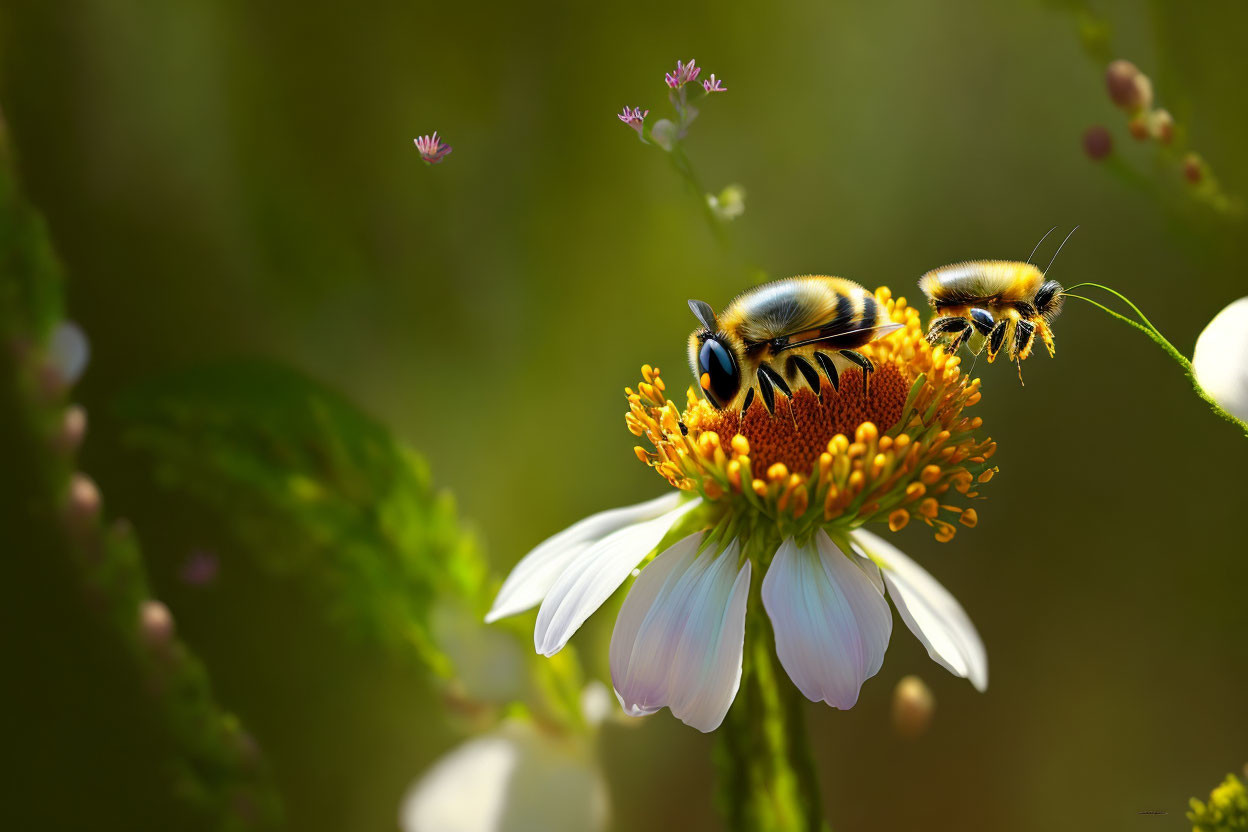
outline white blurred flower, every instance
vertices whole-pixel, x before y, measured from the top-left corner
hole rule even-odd
[[[1248,421],[1248,296],[1233,302],[1215,316],[1198,338],[1192,360],[1193,370],[1199,384],[1228,412],[1242,420]]]
[[[745,210],[745,191],[742,186],[733,184],[726,187],[718,195],[712,194],[706,195],[708,205],[717,218],[723,221],[730,221],[742,215]]]
[[[555,737],[540,733],[530,722],[513,721],[486,735],[465,742],[441,758],[410,787],[401,804],[399,819],[402,832],[596,832],[606,828],[609,811],[607,786],[593,755],[589,738],[580,735]]]
[[[90,356],[90,347],[87,337],[81,328],[71,321],[63,321],[57,325],[50,334],[47,351],[49,363],[59,382],[66,387],[72,386],[82,375],[88,364]]]

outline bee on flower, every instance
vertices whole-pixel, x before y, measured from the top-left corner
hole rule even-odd
[[[979,434],[982,421],[965,413],[981,399],[980,383],[961,374],[960,359],[926,340],[918,311],[883,288],[859,297],[843,282],[854,306],[828,333],[827,363],[783,362],[744,380],[761,391],[748,402],[746,388],[717,390],[709,377],[687,391],[683,408],[668,398],[659,370],[645,365],[637,389],[628,388],[627,429],[649,443],[634,450],[674,491],[641,504],[594,514],[545,541],[520,561],[501,587],[487,622],[538,606],[534,647],[553,656],[653,551],[623,601],[610,644],[611,676],[618,698],[629,715],[645,715],[667,706],[681,720],[705,733],[721,725],[739,689],[747,630],[774,633],[773,654],[804,696],[843,709],[855,705],[862,684],[880,669],[893,626],[887,596],[935,661],[983,691],[987,684],[987,658],[981,639],[960,604],[924,569],[867,525],[899,530],[916,520],[930,527],[940,542],[977,523],[976,509],[965,505],[998,470],[988,463],[997,445]],[[816,352],[819,331],[834,322],[803,321],[803,336],[791,342]],[[725,344],[709,306],[695,308],[709,343]],[[858,337],[849,322],[870,317],[871,337]]]

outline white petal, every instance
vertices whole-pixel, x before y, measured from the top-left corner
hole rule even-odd
[[[953,596],[925,570],[890,543],[871,533],[860,529],[851,533],[852,537],[881,568],[892,599],[907,626],[927,648],[931,658],[957,676],[968,678],[979,691],[986,690],[988,679],[987,656],[982,641],[966,613]]]
[[[639,562],[658,545],[676,521],[701,502],[696,498],[682,503],[677,507],[657,517],[616,530],[575,554],[551,586],[539,609],[535,629],[535,649],[540,653],[550,657],[561,650],[580,626],[623,582]]]
[[[1242,420],[1248,420],[1248,296],[1231,303],[1212,319],[1197,340],[1192,361],[1194,373],[1201,386],[1226,410]]]
[[[879,568],[862,549],[851,538],[850,542],[852,551],[855,556],[851,559],[868,577],[881,596],[885,596],[885,585]]]
[[[512,723],[493,733],[466,742],[444,756],[408,789],[400,809],[399,824],[403,832],[507,832],[511,830],[539,829],[554,832],[595,832],[606,828],[608,805],[606,784],[588,749],[574,742],[553,740],[540,735],[528,723]]]
[[[485,621],[490,623],[501,618],[521,612],[540,603],[560,574],[576,556],[587,549],[592,543],[617,530],[641,521],[652,519],[678,506],[682,498],[681,492],[672,492],[656,499],[639,504],[605,511],[587,517],[542,542],[519,561],[504,582]]]
[[[887,604],[867,571],[854,564],[858,556],[843,554],[823,531],[818,531],[813,544],[800,549],[791,538],[783,543],[773,559],[762,584],[762,601],[774,627],[778,657],[793,682],[806,697],[844,710],[856,704],[862,683],[879,671],[891,633],[892,617]]]
[[[622,606],[610,644],[610,660],[613,684],[625,712],[633,716],[648,714],[666,706],[683,722],[703,732],[713,731],[722,722],[735,697],[741,680],[745,619],[751,572],[749,560],[738,569],[740,549],[735,541],[716,557],[711,551],[697,552],[703,534],[689,536],[657,556],[641,573]]]

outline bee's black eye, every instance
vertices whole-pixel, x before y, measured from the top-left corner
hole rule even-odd
[[[706,375],[708,383],[702,385],[708,397],[717,407],[722,408],[736,396],[740,382],[736,361],[730,349],[713,336],[705,341],[699,353],[699,368],[701,373]]]

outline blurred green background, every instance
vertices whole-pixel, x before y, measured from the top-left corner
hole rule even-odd
[[[203,515],[160,489],[123,443],[111,406],[124,391],[157,373],[228,355],[277,358],[339,388],[425,455],[501,574],[539,540],[590,512],[658,495],[666,485],[633,458],[622,390],[649,361],[681,388],[689,296],[721,306],[755,274],[834,273],[914,298],[922,271],[968,257],[1024,258],[1047,228],[1081,225],[1051,273],[1066,284],[1098,279],[1128,293],[1185,353],[1211,315],[1248,290],[1246,227],[1186,205],[1181,187],[1154,192],[1112,176],[1082,155],[1081,131],[1103,122],[1144,182],[1163,182],[1151,146],[1134,146],[1104,93],[1102,68],[1080,44],[1078,7],[1048,3],[696,4],[546,4],[5,0],[0,6],[0,93],[28,194],[47,219],[69,276],[69,313],[91,337],[93,362],[76,394],[93,419],[81,464],[101,485],[109,510],[132,520],[181,633],[211,668],[218,697],[241,716],[272,762],[293,830],[392,829],[403,789],[458,737],[419,672],[333,630],[302,592],[262,572]],[[810,724],[834,829],[1183,829],[1185,803],[1248,760],[1248,550],[1242,534],[1248,442],[1207,411],[1160,349],[1091,308],[1070,300],[1056,327],[1058,356],[1029,361],[1023,388],[1009,365],[986,367],[981,415],[1001,450],[979,527],[942,546],[916,527],[895,538],[962,600],[989,648],[992,681],[986,696],[948,675],[899,626],[884,666],[849,713],[810,705]],[[63,567],[43,562],[20,523],[3,531],[3,828],[158,829],[184,822],[162,779],[162,736],[127,665],[97,626]],[[1229,192],[1248,192],[1245,5],[1099,3],[1091,11],[1112,26],[1113,54],[1139,64]],[[620,829],[716,829],[708,739],[663,713],[633,730],[607,725],[601,746]],[[662,73],[691,56],[726,84],[693,127],[687,149],[709,187],[744,184],[748,207],[721,247],[658,149],[642,147],[614,115],[627,103],[667,115]],[[893,684],[921,672],[938,697],[933,729],[917,743],[894,738],[887,717]],[[205,592],[180,585],[176,572],[196,546],[221,553],[221,581]],[[597,615],[576,641],[601,676],[611,615]],[[440,167],[422,165],[411,138],[437,129],[455,150]]]

